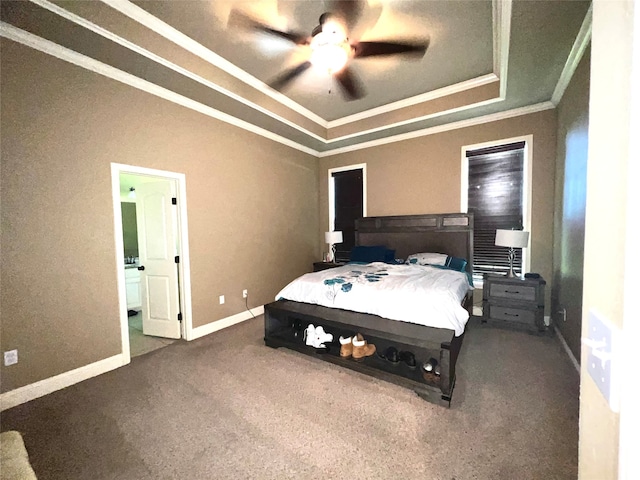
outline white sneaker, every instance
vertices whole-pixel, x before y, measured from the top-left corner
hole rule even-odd
[[[329,342],[333,341],[333,335],[329,333],[325,332],[322,326],[318,326],[315,330],[315,343],[314,348],[327,348],[324,344],[325,342]]]
[[[304,336],[305,342],[307,346],[315,346],[316,338],[316,330],[313,324],[309,324],[307,328],[306,328],[304,332]]]

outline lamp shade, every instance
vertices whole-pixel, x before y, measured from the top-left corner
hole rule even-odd
[[[495,246],[501,246],[515,248],[525,248],[528,246],[529,236],[529,232],[525,231],[515,230],[504,230],[498,229],[496,231]]]
[[[344,242],[343,241],[343,236],[342,231],[333,231],[331,232],[325,232],[325,243],[332,245],[335,244]]]

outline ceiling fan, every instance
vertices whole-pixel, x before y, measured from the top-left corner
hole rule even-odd
[[[325,70],[334,77],[348,100],[355,100],[363,97],[365,93],[362,83],[349,65],[352,59],[393,55],[402,55],[420,58],[425,54],[429,44],[428,39],[417,43],[388,41],[349,41],[347,29],[356,23],[362,11],[362,2],[349,0],[333,1],[331,10],[322,14],[319,19],[319,24],[311,31],[311,35],[293,31],[281,31],[263,23],[236,9],[232,10],[229,20],[229,25],[269,34],[289,41],[299,46],[310,46],[310,53],[308,60],[284,71],[268,84],[279,92],[312,66]]]

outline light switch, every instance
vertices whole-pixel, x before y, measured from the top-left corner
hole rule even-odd
[[[583,344],[587,347],[587,370],[614,412],[619,412],[619,390],[620,386],[618,375],[619,366],[617,362],[616,354],[619,349],[620,330],[608,320],[595,311],[590,310],[588,318],[588,328],[587,337],[582,339]]]

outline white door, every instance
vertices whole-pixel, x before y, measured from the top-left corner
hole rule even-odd
[[[181,338],[180,323],[178,319],[179,307],[178,266],[175,262],[177,239],[176,217],[177,218],[176,206],[172,205],[173,194],[172,190],[173,182],[168,180],[160,180],[156,182],[142,183],[136,188],[136,207],[141,281],[143,334],[169,338]]]

